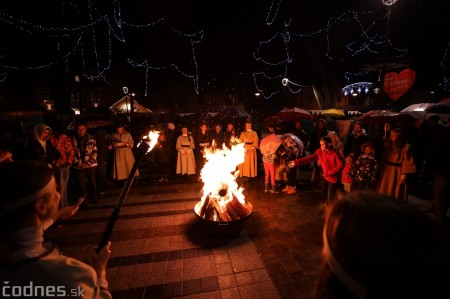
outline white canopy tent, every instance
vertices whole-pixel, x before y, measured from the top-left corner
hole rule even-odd
[[[114,114],[129,113],[131,112],[131,99],[129,96],[125,96],[115,103],[109,108]],[[152,111],[136,101],[137,100],[133,100],[133,106],[132,104],[133,112],[134,113],[152,113]]]

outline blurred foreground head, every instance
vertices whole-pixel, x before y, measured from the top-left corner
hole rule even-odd
[[[408,203],[393,200],[369,191],[356,191],[346,194],[342,194],[327,210],[323,235],[323,264],[317,290],[317,298],[384,298],[442,298],[443,294],[448,293],[447,286],[450,279],[450,246],[448,234],[440,229],[431,218],[418,208]]]
[[[45,205],[49,200],[56,201],[54,197],[56,185],[52,169],[45,163],[35,160],[19,160],[11,163],[7,163],[0,166],[0,230],[16,229],[21,227],[25,222],[30,221],[30,217],[34,217],[36,212],[37,204],[40,200]],[[50,217],[52,212],[47,207],[47,211],[39,217]]]

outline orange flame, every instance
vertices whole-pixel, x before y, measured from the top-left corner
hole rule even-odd
[[[159,133],[158,131],[150,131],[147,135],[143,137],[141,142],[147,142],[149,145],[149,149],[148,147],[147,153],[149,153],[154,147],[158,141]],[[150,141],[147,141],[148,140]]]
[[[227,202],[232,200],[234,195],[241,203],[245,204],[245,196],[242,194],[243,188],[238,186],[236,179],[239,173],[236,169],[238,165],[244,162],[245,154],[244,144],[240,143],[229,149],[224,145],[222,149],[206,149],[205,153],[205,157],[207,161],[201,171],[201,178],[204,184],[203,190],[202,203],[204,202],[207,196],[215,198],[219,206],[224,206]]]

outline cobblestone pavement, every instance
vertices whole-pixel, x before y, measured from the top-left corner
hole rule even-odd
[[[133,185],[123,205],[111,237],[112,256],[108,264],[107,274],[113,298],[252,298],[313,298],[315,283],[320,269],[321,233],[323,222],[322,216],[316,213],[323,196],[318,188],[307,183],[299,185],[297,194],[292,195],[263,193],[263,178],[258,178],[244,185],[244,194],[253,207],[253,213],[243,224],[243,228],[233,235],[206,233],[204,224],[197,219],[193,209],[196,203],[200,200],[202,183],[187,181],[181,178],[176,178],[168,183],[150,182],[143,179]],[[80,210],[61,227],[48,231],[48,237],[58,244],[64,254],[86,261],[98,243],[121,191],[118,187],[107,189],[99,204],[88,206]],[[430,207],[427,201],[423,208]]]

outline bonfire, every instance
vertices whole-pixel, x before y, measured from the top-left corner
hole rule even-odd
[[[202,191],[203,192],[201,200],[195,207],[195,213],[200,217],[207,220],[226,222],[242,219],[248,216],[252,211],[252,205],[246,201],[243,192],[243,188],[238,186],[236,179],[239,173],[237,166],[244,162],[245,152],[244,144],[241,143],[233,146],[229,149],[224,145],[222,149],[210,148],[206,149],[205,156],[206,162],[201,172],[201,178],[204,185]]]

